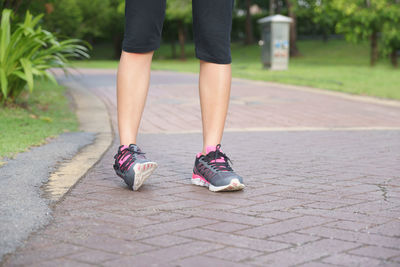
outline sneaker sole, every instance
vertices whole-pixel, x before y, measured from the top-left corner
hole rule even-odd
[[[137,191],[150,176],[155,170],[158,166],[159,165],[155,162],[148,162],[144,163],[139,163],[135,164],[134,169],[135,175],[133,188],[131,188],[135,191]]]
[[[244,189],[245,185],[241,183],[238,179],[232,179],[228,185],[220,186],[215,186],[211,184],[199,175],[193,175],[192,179],[191,180],[192,184],[200,186],[207,187],[210,191],[215,192],[232,191],[236,191]]]

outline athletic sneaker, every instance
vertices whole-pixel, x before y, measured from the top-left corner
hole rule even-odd
[[[144,182],[153,172],[158,166],[156,162],[149,161],[139,147],[135,144],[130,144],[129,146],[121,145],[118,149],[118,153],[114,156],[115,162],[113,166],[115,171],[117,175],[121,177],[130,188],[135,191],[139,189]]]
[[[224,154],[220,148],[222,146],[219,144],[216,146],[206,146],[206,155],[203,155],[201,152],[196,155],[192,178],[192,184],[208,187],[211,191],[215,192],[222,191],[233,191],[240,190],[244,188],[243,180],[240,176],[235,173],[229,164],[230,160],[226,154]]]

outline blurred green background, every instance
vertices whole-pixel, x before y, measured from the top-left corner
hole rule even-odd
[[[398,68],[398,59],[400,55],[400,0],[235,0],[235,5],[231,35],[232,43],[232,73],[234,77],[308,86],[317,88],[390,99],[400,100],[400,72]],[[83,40],[92,46],[89,59],[78,58],[72,61],[72,66],[86,68],[117,68],[120,55],[124,31],[124,16],[125,0],[0,0],[0,8],[13,10],[12,27],[23,21],[28,10],[35,16],[42,14],[39,26],[51,32],[61,40],[74,38]],[[0,157],[22,149],[30,145],[42,143],[44,138],[55,135],[63,131],[73,131],[77,129],[76,119],[65,101],[64,88],[35,80],[35,90],[31,93],[26,89],[11,105],[3,101],[0,111]],[[190,72],[198,72],[199,64],[194,54],[192,23],[191,0],[167,0],[167,7],[162,36],[162,45],[155,53],[151,69]],[[285,71],[271,71],[263,68],[261,61],[261,49],[258,43],[260,39],[260,28],[256,20],[273,14],[280,14],[291,17],[294,21],[291,27],[290,54],[289,70]],[[18,133],[27,132],[36,127],[31,125],[36,122],[38,129],[43,129],[42,124],[48,123],[55,130],[37,131],[38,135],[25,135],[26,142],[18,142]],[[9,139],[15,139],[15,149],[8,149]],[[67,123],[53,123],[62,117],[66,118]],[[59,101],[58,105],[52,104],[52,99]]]
[[[240,0],[236,0],[233,20],[232,33],[233,76],[245,78],[311,86],[323,89],[327,89],[394,99],[400,99],[399,72],[396,68],[400,50],[400,0]],[[28,9],[34,14],[45,14],[42,20],[43,27],[63,37],[84,39],[94,46],[89,60],[79,60],[74,66],[101,68],[117,67],[124,30],[124,0],[93,0],[89,1],[67,0],[2,0],[2,7],[13,8],[21,19]],[[194,72],[198,71],[198,64],[194,56],[192,25],[191,0],[167,0],[166,16],[163,27],[162,46],[155,53],[152,69],[163,69]],[[257,20],[271,14],[281,14],[292,17],[295,21],[292,31],[290,67],[288,71],[274,72],[262,68],[260,58],[261,50],[258,44],[260,37],[260,30]]]

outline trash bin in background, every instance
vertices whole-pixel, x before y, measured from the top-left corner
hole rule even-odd
[[[292,19],[288,17],[281,15],[274,15],[266,17],[257,20],[261,27],[261,34],[262,40],[260,40],[260,44],[262,48],[261,55],[263,66],[272,70],[285,70],[288,68],[289,56],[289,42],[290,34],[289,36],[290,24],[292,21]]]

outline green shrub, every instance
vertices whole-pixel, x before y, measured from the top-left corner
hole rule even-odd
[[[57,83],[54,77],[50,72],[46,71],[51,68],[61,68],[68,73],[67,67],[69,67],[69,59],[74,58],[88,58],[88,49],[81,40],[71,39],[60,41],[50,32],[40,28],[39,23],[42,15],[34,17],[28,11],[23,22],[16,25],[11,25],[12,10],[4,9],[2,13],[0,31],[0,100],[3,104],[7,100],[14,101],[23,90],[27,87],[31,93],[34,88],[34,78],[41,77]]]

